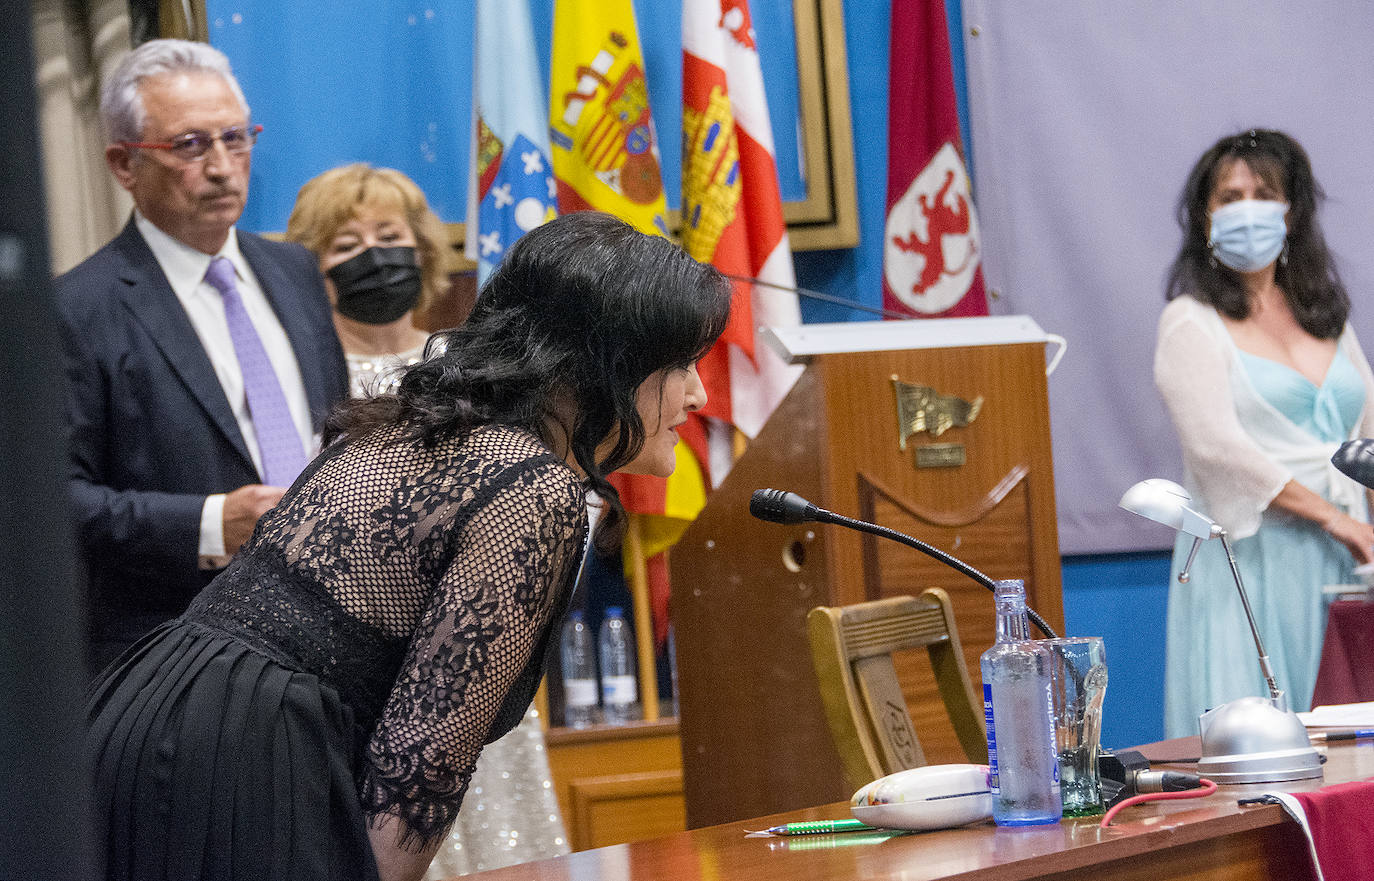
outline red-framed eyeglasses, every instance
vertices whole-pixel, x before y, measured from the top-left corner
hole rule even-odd
[[[251,151],[264,126],[258,124],[246,126],[233,126],[225,128],[217,134],[203,131],[190,131],[164,142],[142,142],[120,141],[121,146],[129,148],[166,150],[180,159],[190,162],[199,161],[211,150],[216,141],[222,142],[229,153],[245,153]]]

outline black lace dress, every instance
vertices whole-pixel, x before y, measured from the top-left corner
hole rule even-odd
[[[105,824],[108,879],[249,879],[253,881],[376,878],[365,826],[374,814],[398,814],[424,844],[443,836],[456,815],[479,750],[518,723],[538,687],[545,649],[564,609],[586,531],[584,488],[576,475],[535,437],[521,430],[496,425],[477,430],[464,442],[429,448],[384,434],[327,450],[311,465],[283,500],[261,520],[251,541],[182,616],[148,635],[101,675],[89,697],[88,755],[95,774],[96,817]]]

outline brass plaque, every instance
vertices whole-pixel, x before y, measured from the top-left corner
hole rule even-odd
[[[955,467],[964,465],[966,461],[966,454],[964,445],[960,443],[945,443],[915,446],[915,464],[917,468]]]
[[[894,374],[891,378],[895,392],[899,442],[899,449],[906,450],[908,438],[922,431],[928,431],[931,436],[938,437],[952,427],[965,427],[976,419],[983,403],[983,397],[979,396],[970,402],[953,395],[942,394],[930,387],[905,383]]]

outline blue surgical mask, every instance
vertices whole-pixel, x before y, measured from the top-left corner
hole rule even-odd
[[[1285,218],[1288,205],[1280,201],[1246,199],[1229,203],[1212,211],[1209,244],[1215,258],[1237,272],[1253,272],[1272,264],[1282,251],[1287,233]]]

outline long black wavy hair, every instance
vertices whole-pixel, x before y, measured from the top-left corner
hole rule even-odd
[[[474,428],[497,423],[526,428],[560,451],[567,449],[585,474],[590,487],[607,501],[601,535],[612,538],[625,514],[606,474],[629,463],[642,448],[646,433],[635,404],[638,387],[662,369],[689,367],[706,353],[724,329],[730,308],[730,284],[711,266],[697,262],[668,240],[643,234],[611,216],[596,211],[563,215],[527,233],[511,248],[481,290],[469,318],[461,327],[432,336],[425,359],[407,370],[395,394],[350,402],[333,414],[325,440],[358,438],[384,426],[401,425],[401,438],[432,444],[448,438],[465,438]],[[610,438],[614,443],[598,460],[596,449]],[[550,426],[561,426],[562,438],[550,437]]]
[[[1340,335],[1349,313],[1350,299],[1334,265],[1316,217],[1317,207],[1325,195],[1315,180],[1306,151],[1289,135],[1276,130],[1253,129],[1220,139],[1194,165],[1178,202],[1177,217],[1184,234],[1182,247],[1170,270],[1166,287],[1166,300],[1189,294],[1233,319],[1242,320],[1249,315],[1249,302],[1240,274],[1214,260],[1209,247],[1210,228],[1209,201],[1221,173],[1235,160],[1244,161],[1253,173],[1281,192],[1288,203],[1286,256],[1275,265],[1275,279],[1298,323],[1311,335],[1324,340]]]

